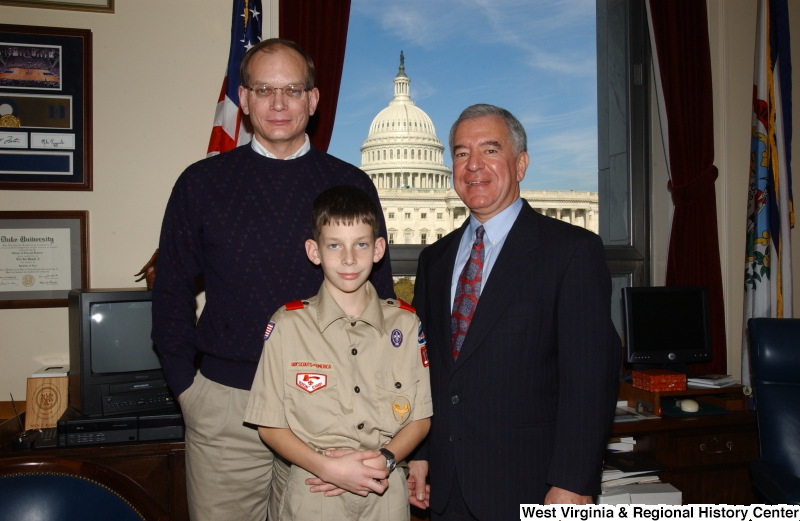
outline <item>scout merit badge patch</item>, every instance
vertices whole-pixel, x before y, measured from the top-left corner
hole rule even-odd
[[[297,373],[296,378],[296,385],[310,394],[315,392],[320,389],[324,388],[327,384],[327,375],[314,373]]]
[[[270,336],[275,326],[275,322],[269,322],[267,326],[265,331],[263,340],[266,341]]]
[[[402,332],[398,329],[394,329],[391,333],[390,337],[392,345],[396,348],[400,347],[400,344],[401,346],[403,340],[403,336]]]
[[[423,367],[429,367],[429,361],[426,346],[426,340],[425,335],[423,331],[422,325],[420,322],[418,333],[418,343],[420,347],[421,358]]]
[[[409,418],[410,406],[408,399],[402,396],[399,396],[393,399],[392,406],[392,411],[394,418],[398,424],[402,425]]]

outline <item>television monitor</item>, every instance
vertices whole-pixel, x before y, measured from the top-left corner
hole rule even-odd
[[[623,313],[627,362],[635,369],[662,368],[687,373],[686,365],[711,361],[712,353],[708,288],[704,286],[683,286],[679,287],[623,287]]]
[[[160,362],[151,339],[152,311],[151,291],[141,288],[127,289],[74,289],[68,293],[70,362],[69,383],[70,406],[84,415],[95,416],[135,412],[176,406],[173,397],[166,384]]]

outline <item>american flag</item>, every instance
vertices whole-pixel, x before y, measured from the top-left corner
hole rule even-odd
[[[750,317],[792,318],[792,276],[790,231],[794,226],[794,219],[791,178],[792,102],[791,64],[787,0],[758,0],[758,11],[754,75],[747,225],[742,363],[742,381],[746,386],[751,384],[747,322]]]
[[[224,152],[251,141],[252,135],[244,126],[242,122],[243,114],[239,106],[238,89],[240,85],[239,68],[244,54],[255,44],[261,40],[262,28],[262,7],[261,0],[234,0],[230,50],[226,74],[222,86],[215,114],[214,123],[209,143],[207,155],[211,156]]]

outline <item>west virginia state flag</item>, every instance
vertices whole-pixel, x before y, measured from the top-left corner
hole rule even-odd
[[[752,115],[751,146],[747,219],[747,230],[742,368],[742,382],[750,386],[749,341],[746,320],[755,317],[792,317],[792,276],[790,230],[794,225],[791,178],[792,101],[791,92],[791,64],[787,0],[759,0],[757,26]]]
[[[262,7],[261,0],[234,0],[231,43],[227,68],[215,114],[214,123],[208,148],[208,156],[219,154],[251,141],[252,134],[244,125],[242,120],[243,114],[239,106],[238,86],[240,86],[239,69],[244,54],[255,44],[261,40],[262,30]]]

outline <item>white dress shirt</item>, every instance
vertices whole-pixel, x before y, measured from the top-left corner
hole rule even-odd
[[[469,258],[476,235],[476,229],[483,224],[484,230],[484,262],[482,270],[482,276],[481,289],[485,288],[487,280],[509,232],[522,208],[522,199],[518,199],[502,211],[482,224],[471,214],[469,224],[460,241],[454,267],[451,285],[451,304],[454,300],[458,281],[464,266]]]
[[[257,153],[268,158],[277,159],[277,157],[266,149],[257,139],[253,138],[251,142],[252,149]],[[310,140],[307,134],[305,134],[305,140],[303,144],[295,153],[285,158],[285,160],[295,159],[306,154],[310,149]]]

